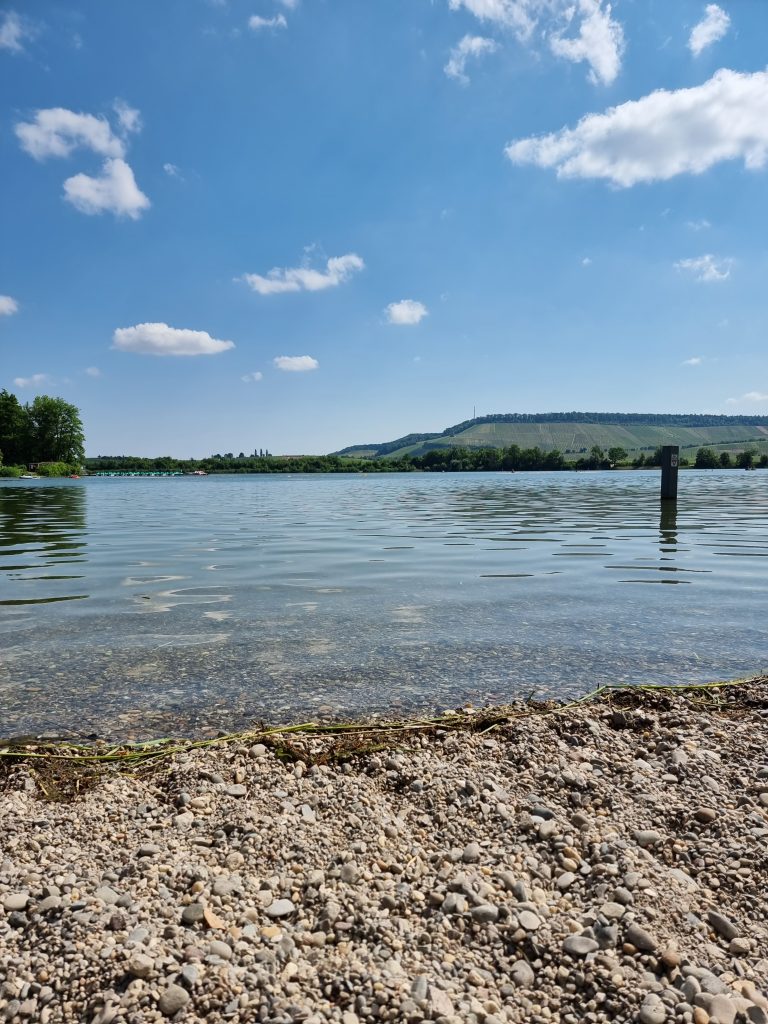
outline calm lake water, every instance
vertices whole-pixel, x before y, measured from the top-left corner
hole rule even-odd
[[[624,473],[412,474],[372,476],[265,476],[0,482],[0,735],[89,735],[138,739],[180,733],[203,735],[264,721],[447,708],[535,694],[578,695],[602,683],[693,682],[756,673],[768,664],[768,472],[691,471],[681,474],[679,508],[660,513],[658,472]]]

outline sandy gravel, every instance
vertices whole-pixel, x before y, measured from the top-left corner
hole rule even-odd
[[[289,762],[261,743],[241,742],[178,754],[143,777],[108,775],[73,802],[51,802],[42,794],[34,762],[15,762],[0,773],[0,982],[0,1021],[135,1024],[154,1021],[321,1022],[435,1021],[451,1024],[614,1022],[768,1023],[768,680],[723,690],[717,703],[666,694],[613,699],[512,720],[485,732],[441,730],[392,736],[388,747],[341,764],[333,760],[334,740],[294,738]]]

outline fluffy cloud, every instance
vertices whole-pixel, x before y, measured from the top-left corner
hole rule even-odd
[[[766,393],[755,391],[751,391],[737,398],[727,398],[727,404],[748,404],[768,402],[768,393]]]
[[[37,110],[32,121],[16,123],[14,130],[23,149],[38,161],[52,157],[68,157],[75,149],[83,148],[105,157],[100,175],[94,176],[80,173],[64,181],[64,198],[82,212],[88,214],[110,212],[136,220],[151,203],[137,186],[132,169],[124,159],[126,152],[125,136],[141,130],[141,113],[121,100],[116,100],[114,107],[122,137],[114,133],[106,118],[59,108]]]
[[[708,283],[724,281],[729,277],[733,261],[732,259],[717,259],[711,254],[706,254],[701,256],[677,261],[674,265],[676,269],[690,274],[698,281]]]
[[[16,124],[14,129],[23,149],[38,161],[51,157],[67,157],[78,147],[86,148],[106,157],[123,157],[125,153],[124,142],[113,133],[108,121],[103,117],[74,112],[63,108],[39,109],[31,122],[21,122]]]
[[[32,28],[14,11],[7,11],[0,19],[0,50],[5,49],[17,53],[23,50],[22,41],[26,38],[31,38],[34,34]]]
[[[273,365],[279,370],[287,372],[305,372],[314,370],[319,367],[318,361],[314,358],[308,355],[301,356],[281,356],[273,358]]]
[[[611,4],[602,9],[601,0],[579,0],[578,9],[582,17],[577,37],[565,38],[560,34],[553,34],[550,39],[550,47],[555,54],[574,62],[586,61],[590,66],[589,78],[594,83],[612,84],[621,69],[621,59],[624,49],[624,38],[622,26],[611,18]],[[573,18],[576,8],[570,8],[569,18]]]
[[[129,106],[125,101],[118,99],[113,105],[120,127],[125,134],[129,134],[138,132],[142,129],[142,124],[140,112],[136,109]]]
[[[16,387],[22,389],[45,386],[53,383],[53,379],[49,374],[43,373],[36,373],[27,378],[19,377],[15,378],[13,382]]]
[[[249,373],[241,376],[241,380],[246,383],[262,381],[264,375],[259,371],[255,372]]]
[[[536,25],[536,20],[531,12],[531,8],[537,6],[542,0],[449,0],[449,7],[453,10],[465,9],[479,19],[513,31],[522,42],[529,39]]]
[[[180,178],[181,176],[180,170],[177,166],[169,162],[163,163],[163,170],[168,176],[173,177]]]
[[[389,304],[386,308],[387,319],[390,324],[397,325],[414,325],[419,323],[422,319],[428,315],[428,308],[421,302],[409,299],[405,299],[398,302]]]
[[[493,0],[449,0],[449,7],[454,10],[465,9],[485,24],[498,29],[510,31],[522,44],[531,44],[535,36],[547,40],[551,50],[555,55],[576,62],[586,61],[590,66],[590,80],[611,84],[619,73],[624,45],[623,27],[611,17],[611,5],[600,0]],[[573,28],[577,34],[565,37],[564,33]]]
[[[695,25],[691,32],[687,46],[696,57],[705,49],[723,37],[726,33],[730,25],[730,16],[716,4],[712,3],[706,6],[704,18]]]
[[[104,162],[101,173],[96,177],[80,173],[64,181],[65,199],[81,212],[88,214],[99,214],[105,212],[111,212],[118,216],[125,216],[135,220],[151,205],[148,197],[138,188],[131,168],[123,159],[109,159]]]
[[[477,58],[496,51],[498,46],[494,40],[479,36],[465,35],[451,51],[450,58],[444,67],[444,71],[446,75],[459,81],[463,84],[469,84],[469,78],[465,71],[467,61],[470,57]]]
[[[103,375],[100,369],[94,366],[91,366],[86,368],[84,372],[88,376],[92,378],[99,378]]]
[[[279,14],[271,18],[266,18],[256,15],[250,17],[248,23],[250,29],[257,31],[268,28],[287,28],[287,22],[284,15]]]
[[[701,173],[720,161],[742,159],[748,169],[762,168],[768,158],[768,72],[743,73],[722,69],[701,86],[671,91],[658,90],[640,99],[609,108],[605,113],[585,115],[575,128],[512,142],[505,149],[506,156],[515,164],[526,164],[555,169],[560,178],[604,178],[618,186],[627,187],[643,182],[669,179],[683,173]]]
[[[711,223],[707,219],[703,218],[698,220],[690,220],[686,222],[686,226],[691,230],[698,231],[709,229],[711,227]]]
[[[360,271],[365,267],[364,261],[357,254],[351,253],[340,257],[333,257],[327,260],[325,270],[318,270],[305,266],[294,268],[272,268],[265,277],[258,274],[245,274],[242,279],[255,291],[263,295],[303,291],[317,291],[340,285],[349,279],[353,273]]]
[[[118,350],[157,356],[193,356],[218,354],[234,347],[233,341],[215,339],[205,331],[173,328],[164,323],[142,323],[132,327],[116,329],[113,336],[113,348]]]
[[[697,366],[701,365],[703,361],[702,357],[692,357],[681,362],[683,366]]]
[[[18,310],[18,303],[10,296],[4,295],[0,295],[0,316],[9,316],[15,314]]]

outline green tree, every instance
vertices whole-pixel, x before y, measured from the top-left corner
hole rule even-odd
[[[719,463],[720,467],[725,468],[730,468],[732,465],[732,461],[730,453],[727,451],[722,451],[719,457]]]
[[[78,408],[62,399],[43,395],[35,398],[31,404],[25,408],[29,418],[30,436],[30,450],[27,461],[56,461],[76,465],[81,464],[84,458],[84,434]]]
[[[739,468],[749,469],[753,467],[756,453],[754,450],[745,450],[738,453],[736,463]]]
[[[718,464],[717,456],[711,448],[703,447],[698,449],[695,460],[695,468],[703,469],[716,468]]]
[[[614,466],[623,463],[628,458],[628,454],[626,450],[619,446],[609,448],[608,453],[608,459]]]
[[[25,448],[28,431],[28,420],[25,411],[15,395],[11,394],[6,390],[1,390],[0,395],[0,461],[8,465],[20,464],[26,461],[26,453]]]

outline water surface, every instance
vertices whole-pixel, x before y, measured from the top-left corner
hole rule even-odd
[[[257,476],[2,482],[0,490],[0,735],[90,735],[143,738],[174,733],[205,735],[262,720],[444,709],[470,703],[502,702],[520,694],[576,695],[603,683],[694,682],[754,673],[768,663],[765,630],[768,590],[768,472],[692,471],[681,474],[678,508],[660,512],[658,472]]]

